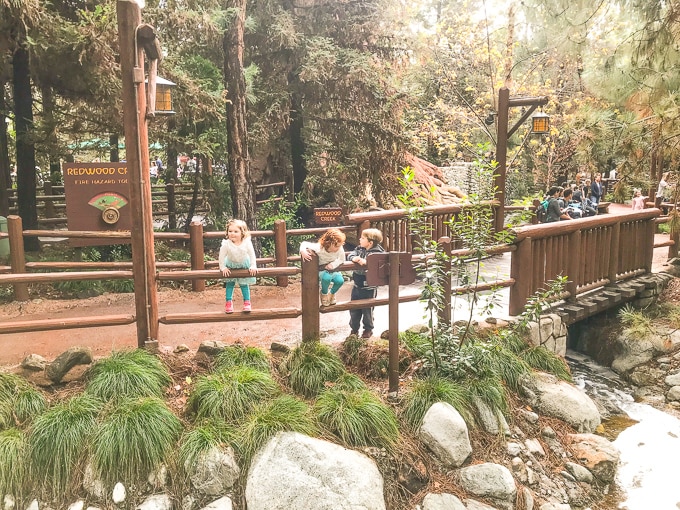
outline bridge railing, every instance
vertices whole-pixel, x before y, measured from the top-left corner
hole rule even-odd
[[[511,277],[516,281],[510,291],[509,314],[514,315],[521,313],[531,295],[546,287],[546,283],[560,275],[569,277],[565,290],[565,298],[571,298],[599,287],[651,271],[657,218],[660,214],[659,209],[649,209],[624,215],[603,215],[590,218],[529,226],[515,229],[517,250],[513,254],[511,260]]]

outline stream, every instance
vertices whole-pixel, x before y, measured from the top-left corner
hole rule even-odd
[[[596,363],[588,357],[576,352],[569,351],[566,356],[577,385],[606,406],[617,407],[624,411],[631,420],[615,416],[611,422],[604,422],[605,429],[613,428],[621,430],[613,443],[619,450],[621,455],[616,481],[619,490],[611,491],[599,508],[610,510],[680,510],[680,486],[677,473],[677,465],[680,460],[680,420],[651,406],[634,402],[630,388],[625,385],[613,371]]]

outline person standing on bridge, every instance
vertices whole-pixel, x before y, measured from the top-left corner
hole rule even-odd
[[[248,269],[249,277],[227,278],[225,285],[225,313],[233,313],[233,295],[236,283],[240,287],[243,299],[243,312],[251,312],[252,308],[250,292],[250,285],[256,282],[255,276],[257,273],[256,258],[249,230],[245,222],[241,220],[233,219],[227,223],[226,232],[227,238],[222,241],[219,256],[219,267],[224,277],[229,277],[232,269]]]
[[[366,279],[366,272],[367,256],[372,253],[380,253],[385,252],[381,244],[383,236],[379,229],[369,228],[362,231],[358,246],[351,252],[347,256],[347,260],[357,264],[361,269],[354,269],[353,276],[354,285],[352,289],[351,296],[352,301],[364,299],[374,299],[377,294],[377,287],[373,287],[367,286]],[[371,337],[374,328],[373,317],[374,307],[358,309],[350,309],[350,320],[351,334],[358,335],[359,331],[359,326],[363,323],[363,331],[361,337],[367,339]]]
[[[332,305],[336,303],[335,295],[344,283],[344,276],[335,269],[345,261],[345,256],[343,248],[346,237],[342,231],[336,228],[331,228],[323,234],[317,243],[302,241],[300,248],[300,252],[301,258],[305,261],[310,261],[312,252],[317,254],[319,259],[319,277],[321,284],[320,294],[321,306],[327,306]]]
[[[672,186],[669,181],[670,172],[664,172],[659,183],[655,197],[655,207],[659,208],[664,200],[666,192],[672,188]]]

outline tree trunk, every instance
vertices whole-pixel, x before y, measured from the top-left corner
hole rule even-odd
[[[246,6],[246,0],[227,0],[227,9],[234,9],[237,13],[224,35],[225,71],[225,82],[227,90],[227,104],[226,108],[227,118],[228,156],[231,184],[232,205],[234,216],[245,221],[252,230],[257,228],[255,212],[255,190],[251,175],[248,144],[248,135],[246,121],[246,88],[243,64],[244,42],[244,29]]]
[[[16,138],[17,174],[17,194],[19,215],[22,219],[24,229],[37,229],[38,225],[37,220],[36,193],[35,147],[32,137],[33,120],[32,105],[33,107],[28,51],[20,44],[13,56],[12,64],[13,68],[13,83]],[[30,251],[39,251],[38,239],[34,237],[25,239],[25,250]]]
[[[293,189],[295,196],[302,191],[304,182],[307,176],[307,170],[305,157],[306,147],[303,135],[302,101],[298,93],[292,93],[291,98],[290,123],[289,133],[290,131],[291,156],[293,171]],[[297,75],[290,81],[297,80]]]
[[[6,116],[3,112],[0,117],[0,216],[8,216],[9,212],[9,201],[7,189],[10,187],[10,170],[9,152]],[[5,94],[5,82],[0,79],[0,112],[6,111]]]
[[[116,134],[110,134],[109,137],[110,162],[120,162],[119,151],[119,136]]]

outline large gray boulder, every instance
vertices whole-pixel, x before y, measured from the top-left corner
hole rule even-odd
[[[422,503],[422,510],[467,510],[466,507],[459,498],[454,495],[445,493],[438,494],[430,493],[425,496],[425,497]]]
[[[532,407],[542,414],[561,419],[571,425],[579,432],[593,433],[601,421],[600,414],[594,402],[585,393],[574,386],[549,374],[539,373],[531,377],[524,378],[522,382],[522,392]]]
[[[213,447],[199,456],[194,466],[185,466],[193,487],[202,494],[210,496],[218,496],[223,494],[234,485],[240,474],[240,469],[235,459],[233,450],[230,446],[223,450],[217,447]]]
[[[256,455],[251,464],[247,478],[245,495],[248,510],[385,510],[383,491],[383,479],[374,462],[361,453],[324,441],[293,432],[281,432],[271,439]]]
[[[469,438],[467,425],[458,411],[448,403],[439,402],[432,405],[425,415],[421,426],[418,432],[418,436],[444,466],[450,468],[456,468],[463,464],[472,452],[472,448]]]
[[[480,497],[489,498],[499,503],[505,503],[501,506],[513,506],[516,497],[517,491],[514,479],[510,471],[505,467],[501,465],[492,463],[482,463],[462,468],[459,472],[461,487],[468,492]]]
[[[628,334],[624,331],[616,340],[617,350],[618,351],[611,365],[612,370],[619,374],[626,374],[635,368],[648,362],[652,359],[657,352],[653,342],[649,339],[645,339],[633,336]]]

